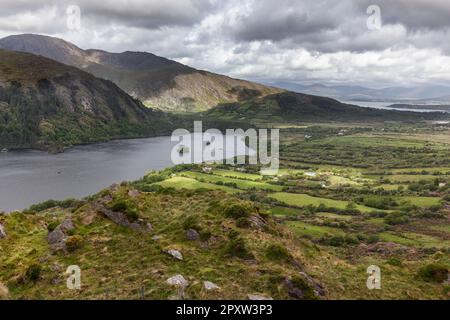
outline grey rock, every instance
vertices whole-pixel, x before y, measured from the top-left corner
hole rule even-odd
[[[5,238],[6,238],[7,234],[6,236],[6,232],[4,227],[1,223],[0,226],[0,239]]]
[[[176,259],[177,259],[182,261],[183,260],[183,256],[181,252],[177,250],[171,249],[167,250],[166,253],[167,253]]]
[[[62,242],[66,240],[67,236],[62,230],[60,226],[59,226],[52,231],[48,233],[47,238],[48,243],[52,245],[55,244]]]
[[[166,282],[170,285],[180,288],[186,288],[189,284],[189,282],[181,275],[179,274],[169,278]]]
[[[207,290],[217,290],[221,288],[212,282],[208,281],[204,281],[203,284],[204,284],[204,288]]]
[[[190,229],[186,231],[186,238],[189,240],[194,241],[199,240],[200,237],[198,232],[194,229]]]
[[[251,216],[249,219],[249,221],[252,227],[258,229],[263,229],[266,225],[266,221],[265,223],[264,219],[259,216]]]
[[[274,299],[270,297],[266,297],[261,295],[257,295],[249,294],[248,297],[249,300],[272,300]]]
[[[303,299],[305,295],[304,292],[305,291],[300,288],[296,287],[292,281],[288,278],[286,278],[283,282],[283,283],[285,286],[290,297],[296,299]]]
[[[116,212],[106,208],[102,205],[97,203],[94,208],[103,215],[115,223],[121,226],[132,229],[132,230],[143,233],[148,233],[152,231],[152,229],[149,229],[149,224],[144,219],[140,219],[136,221],[130,222],[125,214],[120,212]]]
[[[324,287],[320,284],[317,281],[307,274],[305,272],[301,271],[300,274],[308,283],[313,289],[313,290],[316,295],[317,296],[321,297],[325,296],[326,293]]]
[[[75,228],[73,222],[71,218],[66,218],[59,226],[63,232],[67,233],[69,231],[73,230]]]

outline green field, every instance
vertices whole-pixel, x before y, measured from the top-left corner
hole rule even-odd
[[[308,205],[319,207],[317,206],[323,205],[330,208],[335,208],[343,210],[346,209],[349,204],[349,201],[336,200],[318,197],[314,197],[306,194],[297,194],[282,192],[271,194],[268,196],[288,205],[296,206],[301,207],[310,206]],[[360,210],[362,212],[369,212],[377,210],[376,209],[361,205],[356,205],[356,209]]]
[[[329,227],[313,225],[299,221],[291,221],[286,224],[295,234],[302,236],[308,236],[316,238],[322,237],[326,235],[338,235],[342,236],[346,234],[341,230],[337,228],[333,228]]]
[[[222,176],[218,176],[211,174],[207,174],[195,172],[184,172],[183,175],[190,178],[199,180],[203,180],[212,184],[221,183],[234,184],[240,189],[254,189],[269,190],[278,191],[282,190],[282,186],[275,185],[262,182],[230,178]]]
[[[200,182],[194,179],[185,177],[173,177],[164,181],[154,184],[159,185],[166,188],[187,189],[193,190],[198,189],[204,188],[206,189],[221,190],[232,193],[238,192],[238,190],[236,189],[225,186],[221,186],[209,183]]]
[[[215,175],[234,178],[251,180],[256,181],[262,180],[262,176],[255,174],[248,173],[231,170],[215,169],[214,168],[213,174]]]

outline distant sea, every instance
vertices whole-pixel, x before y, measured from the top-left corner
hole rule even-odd
[[[398,102],[387,101],[385,102],[375,101],[377,102],[371,101],[354,101],[338,100],[343,103],[355,105],[363,107],[379,109],[388,110],[406,111],[419,112],[443,112],[450,113],[450,110],[445,110],[433,109],[426,106],[428,105],[423,105],[423,108],[417,109],[419,108],[402,108],[388,107],[394,104],[398,104]]]

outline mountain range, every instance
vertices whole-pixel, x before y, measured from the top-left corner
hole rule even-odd
[[[387,101],[407,103],[427,103],[438,102],[448,103],[450,100],[450,87],[441,85],[434,85],[412,86],[408,87],[396,86],[375,89],[361,86],[343,85],[308,84],[301,84],[289,82],[277,82],[272,85],[292,91],[315,95],[331,97],[343,101]]]
[[[193,112],[206,110],[221,103],[236,102],[247,98],[282,92],[283,90],[225,76],[195,69],[177,62],[145,52],[134,52],[112,53],[100,50],[83,50],[73,44],[58,38],[32,34],[25,34],[6,37],[0,40],[0,48],[8,50],[26,52],[45,57],[67,65],[73,66],[90,73],[97,77],[112,81],[130,95],[142,101],[146,106],[169,111],[188,111]]]
[[[288,91],[195,69],[177,62],[148,53],[140,52],[111,53],[99,50],[83,50],[64,40],[45,36],[25,34],[0,39],[0,148],[36,148],[58,152],[71,145],[97,142],[121,138],[143,137],[169,134],[173,129],[192,125],[192,120],[204,119],[212,127],[221,128],[257,126],[262,124],[337,121],[398,121],[431,119],[436,115],[376,110],[342,103],[334,99]]]

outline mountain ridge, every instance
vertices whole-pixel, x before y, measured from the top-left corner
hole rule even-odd
[[[102,50],[92,49],[84,50],[69,42],[58,38],[32,34],[10,36],[0,40],[0,47],[9,50],[27,52],[43,56],[65,64],[71,65],[91,73],[95,76],[112,81],[130,95],[141,100],[146,106],[169,111],[186,111],[193,112],[207,110],[221,103],[232,102],[237,102],[250,91],[254,95],[261,96],[285,91],[281,89],[270,87],[244,80],[236,79],[202,70],[198,70],[174,61],[146,52],[127,51],[120,53],[113,53]]]
[[[141,137],[165,133],[170,127],[170,120],[166,114],[147,108],[124,92],[110,81],[97,78],[89,73],[44,57],[31,54],[4,50],[0,50],[0,147],[5,148],[34,148],[58,151],[70,145],[103,141],[119,138]]]

